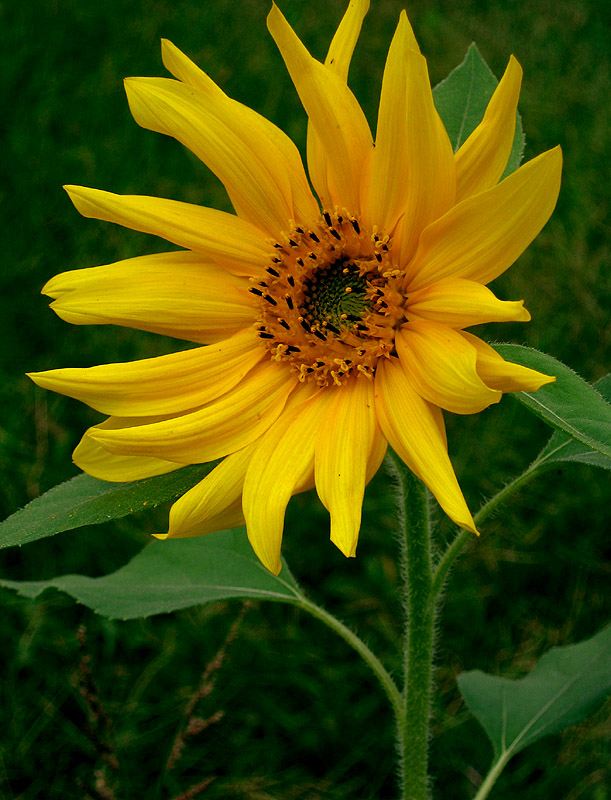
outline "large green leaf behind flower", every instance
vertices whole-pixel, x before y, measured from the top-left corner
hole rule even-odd
[[[21,596],[35,598],[47,589],[54,588],[66,593],[103,616],[122,620],[169,612],[206,602],[236,598],[264,599],[296,603],[304,598],[285,564],[279,577],[271,574],[257,559],[242,528],[231,531],[220,531],[203,537],[153,542],[117,571],[106,576],[91,578],[81,575],[64,575],[44,581],[0,581],[0,586],[17,591]]]
[[[474,43],[469,48],[463,61],[442,81],[435,87],[433,92],[436,107],[443,121],[455,152],[460,147],[483,118],[486,108],[498,82]],[[521,119],[519,112],[516,117],[516,127],[512,149],[503,178],[517,169],[522,159],[525,141]]]
[[[531,468],[537,469],[542,468],[548,468],[563,462],[576,462],[611,470],[611,457],[604,454],[598,450],[593,449],[577,439],[573,438],[561,430],[556,430],[547,444],[535,461]],[[611,373],[595,383],[594,387],[607,403],[611,403]]]
[[[586,382],[571,369],[552,357],[531,348],[512,344],[501,344],[494,347],[505,359],[556,377],[556,381],[541,387],[537,392],[518,392],[512,395],[534,413],[550,425],[606,457],[611,459],[611,404],[607,402],[599,391]]]

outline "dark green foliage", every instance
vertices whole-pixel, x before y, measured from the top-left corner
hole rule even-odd
[[[100,416],[73,401],[35,389],[22,372],[61,366],[81,366],[166,353],[183,344],[115,327],[70,328],[54,316],[37,292],[58,271],[108,262],[167,247],[160,240],[78,217],[59,186],[79,183],[119,192],[146,193],[229,208],[224,191],[213,176],[176,142],[138,128],[130,117],[120,83],[125,75],[162,75],[158,38],[169,37],[235,96],[277,122],[304,148],[305,118],[265,25],[267,2],[216,0],[209,2],[14,0],[0,7],[4,131],[0,178],[4,244],[0,299],[1,517],[76,473],[69,457],[83,430]],[[212,775],[216,777],[201,797],[289,800],[394,799],[393,723],[383,694],[343,641],[291,607],[263,604],[249,610],[211,693],[197,712],[205,719],[221,709],[226,715],[189,744],[184,757],[168,776],[162,772],[188,698],[240,610],[238,602],[201,607],[145,621],[108,622],[50,592],[34,604],[6,593],[0,625],[4,666],[0,688],[0,795],[11,800],[81,800],[101,762],[86,732],[86,708],[77,687],[81,654],[75,632],[86,624],[93,676],[112,725],[107,733],[120,765],[117,799],[170,798]],[[535,244],[495,286],[502,299],[525,298],[533,323],[488,327],[489,339],[513,340],[549,352],[592,382],[608,371],[609,333],[608,215],[610,74],[604,4],[591,0],[461,2],[416,0],[407,8],[435,83],[460,63],[472,39],[499,78],[512,51],[525,69],[521,108],[528,158],[560,142],[566,162],[558,210]],[[520,678],[549,647],[585,640],[603,626],[608,614],[608,474],[581,464],[567,464],[542,476],[490,522],[452,573],[439,632],[436,716],[432,766],[439,798],[468,798],[492,756],[487,738],[460,702],[454,676],[465,668]],[[382,474],[369,487],[358,559],[346,561],[328,541],[328,518],[312,493],[299,497],[288,508],[285,554],[295,574],[315,598],[358,630],[395,672],[401,670],[392,497]],[[608,800],[608,731],[604,712],[585,725],[539,742],[514,759],[494,790],[496,799]],[[472,509],[530,463],[549,438],[549,429],[507,398],[500,405],[474,417],[447,417],[452,458]],[[74,571],[99,576],[120,567],[166,524],[167,508],[2,552],[2,576],[35,581]],[[373,124],[384,55],[402,4],[396,0],[373,0],[351,72],[351,84]],[[345,4],[336,0],[289,0],[280,5],[314,54],[322,58]],[[451,535],[450,525],[440,520],[439,542]]]
[[[133,514],[146,508],[154,508],[166,501],[177,499],[207,475],[218,462],[211,462],[207,464],[197,464],[166,474],[128,483],[115,483],[99,480],[83,473],[51,489],[39,498],[32,501],[4,522],[0,536],[0,548],[26,544],[36,540],[87,525],[94,525]]]
[[[542,657],[527,676],[517,681],[489,675],[478,670],[465,672],[458,676],[458,684],[462,695],[469,708],[484,728],[493,745],[496,758],[516,753],[543,737],[560,731],[585,720],[607,700],[611,691],[611,626],[607,627],[595,636],[578,644],[554,648]]]

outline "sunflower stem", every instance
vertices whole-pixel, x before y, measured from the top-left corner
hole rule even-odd
[[[398,483],[399,510],[403,534],[401,538],[402,548],[401,567],[406,618],[404,640],[404,663],[405,677],[402,712],[397,719],[401,790],[401,800],[426,800],[429,795],[428,766],[428,746],[433,665],[435,606],[432,596],[432,568],[429,517],[426,487],[411,472],[396,454],[389,452],[389,459],[392,471]]]

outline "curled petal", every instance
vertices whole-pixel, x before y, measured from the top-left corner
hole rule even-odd
[[[132,258],[109,265],[65,272],[52,278],[43,288],[43,294],[57,299],[50,306],[63,320],[74,324],[114,324],[162,334],[203,344],[218,342],[254,323],[257,314],[246,280],[229,275],[224,269],[191,252],[183,251]]]
[[[113,454],[108,451],[92,438],[91,433],[100,429],[115,430],[120,428],[137,424],[135,420],[112,417],[87,431],[73,453],[73,461],[82,470],[92,476],[101,480],[112,482],[125,482],[143,479],[168,473],[181,467],[182,465],[172,462],[152,457]]]
[[[501,301],[486,287],[478,283],[459,278],[448,278],[439,281],[424,289],[411,293],[408,300],[406,313],[409,320],[423,319],[444,324],[452,328],[461,328],[491,322],[530,321],[530,313],[524,308],[523,301]]]
[[[405,324],[396,337],[396,345],[401,365],[419,394],[431,403],[454,413],[463,414],[476,413],[501,399],[502,393],[489,388],[479,376],[476,369],[477,353],[458,332],[438,323],[426,321],[417,321]]]
[[[546,375],[535,370],[504,360],[494,349],[477,337],[463,330],[460,334],[477,352],[477,372],[484,382],[493,389],[504,392],[527,391],[536,391],[544,385],[555,381],[556,377]]]
[[[447,452],[447,445],[442,434],[443,420],[441,411],[422,399],[401,367],[397,359],[391,358],[380,363],[375,378],[375,390],[376,412],[383,433],[390,445],[411,470],[426,484],[449,517],[459,526],[477,533],[474,523],[459,486]]]

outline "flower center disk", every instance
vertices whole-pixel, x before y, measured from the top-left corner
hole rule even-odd
[[[289,361],[298,373],[300,381],[313,380],[320,386],[343,385],[351,375],[373,377],[378,359],[393,354],[395,329],[404,321],[403,299],[400,289],[402,273],[392,263],[392,241],[373,232],[364,232],[355,216],[337,211],[323,213],[319,222],[310,229],[294,226],[273,245],[274,252],[263,280],[253,279],[250,291],[260,299],[260,314],[256,324],[257,333],[275,361]]]
[[[360,274],[359,267],[344,255],[329,264],[319,267],[303,284],[304,301],[302,310],[309,323],[318,327],[332,325],[339,328],[352,327],[353,323],[360,321],[365,313],[371,310],[371,304],[367,296],[367,279]]]

